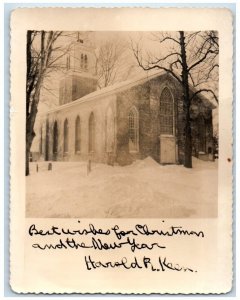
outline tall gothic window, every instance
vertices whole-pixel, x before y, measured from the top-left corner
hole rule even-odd
[[[94,152],[95,148],[95,120],[93,112],[90,114],[89,121],[89,152]]]
[[[135,152],[139,150],[139,123],[138,112],[136,108],[134,106],[130,111],[128,116],[129,126],[129,151],[131,152]]]
[[[69,134],[68,121],[69,120],[65,119],[64,124],[64,146],[63,144],[64,148],[63,146],[64,153],[67,153],[68,151]]]
[[[174,133],[174,110],[173,99],[171,94],[168,88],[164,88],[164,89],[161,94],[160,101],[160,133],[162,134],[173,135]]]
[[[45,135],[46,133],[45,142],[45,160],[48,161],[49,159],[49,132],[50,130],[49,125],[49,121],[47,118],[46,123],[46,131]]]
[[[83,69],[84,61],[84,56],[85,55],[81,54],[81,69]]]
[[[53,131],[53,154],[57,154],[58,150],[58,128],[57,121],[54,122]]]
[[[85,53],[84,60],[84,68],[87,69],[88,67],[88,58],[86,54]]]
[[[80,126],[80,119],[78,115],[75,122],[75,151],[76,153],[80,151],[80,129],[81,131]]]

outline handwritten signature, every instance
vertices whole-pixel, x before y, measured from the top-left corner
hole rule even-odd
[[[188,267],[180,266],[179,264],[175,264],[170,262],[168,262],[166,257],[158,257],[157,262],[153,263],[152,259],[149,257],[144,256],[142,259],[140,259],[134,256],[134,258],[132,261],[128,260],[125,256],[118,261],[105,261],[107,262],[97,261],[93,260],[91,256],[89,255],[84,257],[85,262],[87,270],[92,270],[100,268],[123,268],[128,270],[133,269],[147,269],[154,272],[176,271],[178,272],[182,271],[183,272],[198,272]]]

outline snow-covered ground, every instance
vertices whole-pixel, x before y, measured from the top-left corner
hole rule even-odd
[[[46,162],[38,163],[40,172],[36,173],[36,163],[31,163],[31,175],[26,178],[26,192],[27,196],[26,211],[27,217],[88,218],[186,218],[204,218],[217,216],[217,162],[207,162],[193,158],[193,169],[188,169],[178,165],[160,165],[149,157],[144,160],[137,161],[131,165],[123,167],[100,164],[92,164],[92,172],[87,176],[87,162],[53,162],[53,171],[48,171]]]

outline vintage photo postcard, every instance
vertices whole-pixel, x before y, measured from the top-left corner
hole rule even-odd
[[[10,284],[13,291],[19,293],[51,293],[172,294],[219,294],[231,291],[232,285],[232,53],[233,44],[231,12],[226,9],[132,8],[32,8],[13,10],[11,18],[11,134],[10,265],[11,269]]]

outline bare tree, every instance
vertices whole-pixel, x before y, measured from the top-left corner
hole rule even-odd
[[[26,86],[26,155],[25,176],[29,175],[29,159],[30,151],[33,140],[35,136],[34,127],[35,122],[38,111],[38,105],[39,105],[41,89],[43,88],[44,84],[44,80],[51,74],[49,73],[62,67],[59,63],[61,58],[64,57],[69,49],[69,45],[67,48],[61,46],[57,46],[56,42],[63,33],[60,31],[33,31],[29,30],[27,33],[27,44],[26,55],[27,63]]]
[[[123,56],[126,49],[124,42],[112,39],[103,43],[99,48],[97,53],[96,54],[96,71],[98,78],[98,84],[99,88],[102,88],[108,86],[112,84],[116,81]]]
[[[154,39],[152,40],[158,42],[158,49],[161,54],[157,54],[143,49],[139,42],[132,42],[132,49],[139,66],[144,70],[158,69],[163,70],[172,75],[181,85],[183,93],[183,107],[185,115],[184,135],[185,139],[184,144],[184,166],[188,168],[192,168],[192,144],[191,123],[190,108],[192,100],[199,94],[206,93],[210,94],[215,101],[218,102],[218,98],[214,88],[214,82],[218,82],[218,56],[219,52],[217,32],[213,31],[197,32],[188,32],[181,31],[173,33],[166,32],[153,35]],[[190,92],[190,86],[192,87]]]

